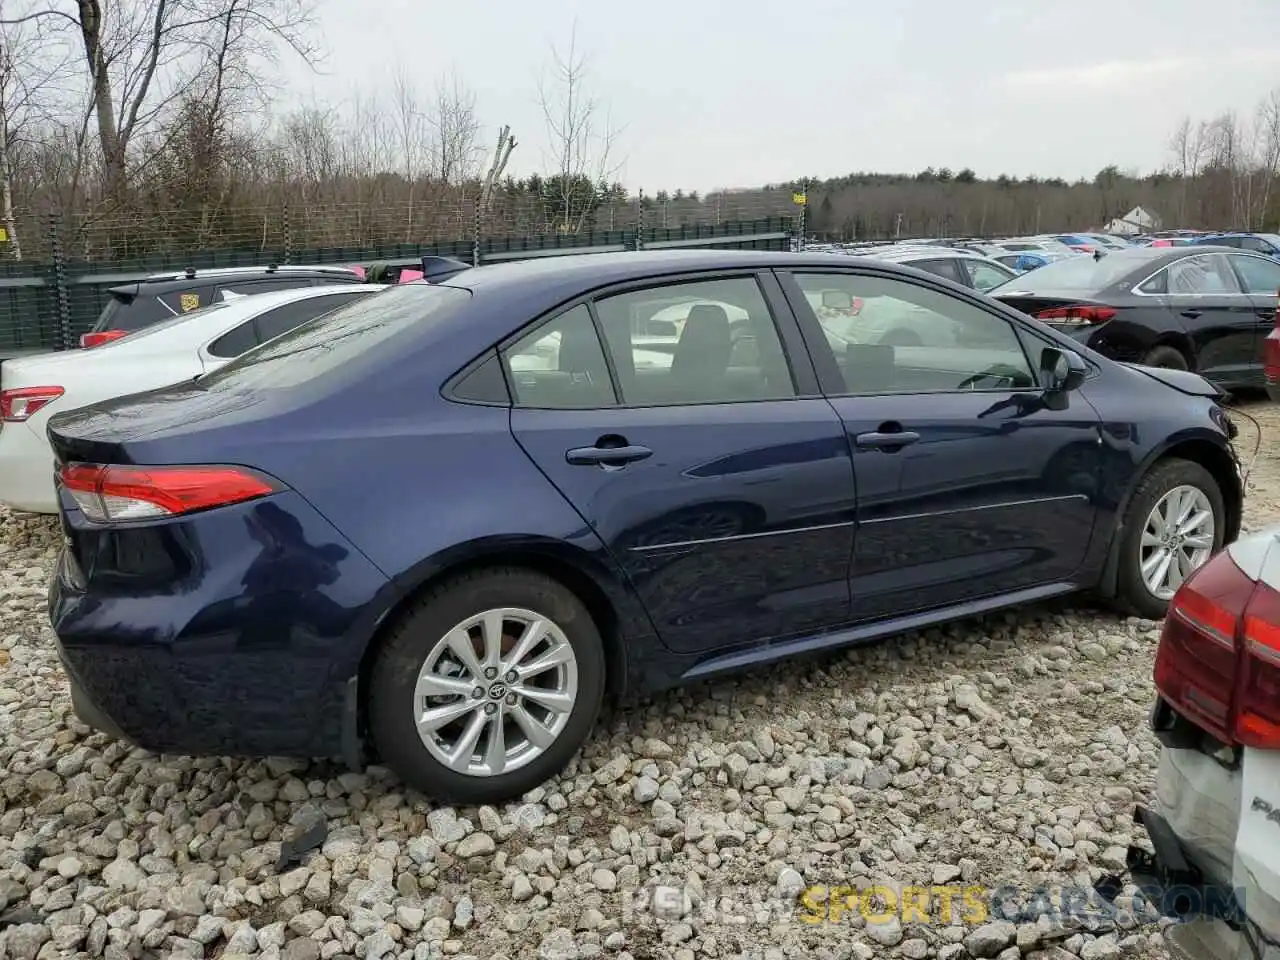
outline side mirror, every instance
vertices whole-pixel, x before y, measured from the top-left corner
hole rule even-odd
[[[1063,348],[1046,347],[1042,352],[1040,366],[1042,383],[1046,391],[1053,393],[1065,393],[1078,389],[1083,383],[1089,370],[1084,359],[1076,352]]]

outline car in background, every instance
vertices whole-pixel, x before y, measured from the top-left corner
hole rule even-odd
[[[1149,722],[1162,746],[1152,805],[1137,807],[1134,819],[1145,827],[1154,850],[1132,845],[1127,857],[1132,879],[1169,915],[1184,921],[1166,930],[1166,938],[1181,956],[1219,960],[1280,957],[1280,674],[1280,530],[1273,528],[1243,537],[1191,572],[1173,597],[1157,649],[1154,672],[1157,697]],[[1206,549],[1207,541],[1170,523],[1164,538]],[[1205,509],[1201,503],[1187,502],[1179,514],[1192,518]],[[1210,893],[1186,897],[1194,888]]]
[[[1132,244],[1123,238],[1106,234],[1100,234],[1090,233],[1078,235],[1088,240],[1094,242],[1098,247],[1102,248],[1107,252],[1129,248]]]
[[[1280,259],[1280,234],[1256,233],[1220,233],[1196,238],[1193,243],[1225,247],[1230,247],[1260,253]]]
[[[1267,393],[1272,401],[1280,404],[1280,297],[1278,297],[1277,309],[1274,316],[1272,328],[1266,335],[1263,342],[1263,357],[1264,377]]]
[[[1017,253],[1003,253],[992,258],[996,261],[1014,270],[1018,273],[1023,273],[1066,258],[1073,255],[1064,253],[1061,254],[1047,251],[1026,251]]]
[[[131,282],[114,286],[107,290],[108,300],[91,330],[80,337],[80,347],[95,347],[121,338],[152,325],[234,297],[320,285],[364,282],[364,272],[350,267],[289,265],[200,269],[190,268],[183,271],[152,274]]]
[[[1100,245],[1098,241],[1084,235],[1076,234],[1051,235],[1050,239],[1059,241],[1076,253],[1093,253]]]
[[[1280,285],[1280,263],[1264,255],[1226,248],[1191,246],[1176,248],[1137,247],[1102,257],[1073,257],[1027,273],[994,293],[998,299],[1047,323],[1112,359],[1198,373],[1226,390],[1263,387],[1262,342],[1272,328]]]
[[[1032,237],[1028,238],[1013,238],[995,241],[993,245],[1003,251],[1012,252],[1045,252],[1061,254],[1068,253],[1079,255],[1078,251],[1073,250],[1068,244],[1051,237]]]
[[[1194,527],[1217,547],[1237,537],[1244,495],[1217,389],[1195,375],[1120,365],[985,295],[881,259],[759,251],[648,251],[558,257],[472,268],[436,284],[395,285],[302,326],[195,380],[57,415],[50,420],[64,546],[50,586],[50,615],[76,714],[88,725],[163,753],[344,758],[357,767],[373,759],[439,802],[496,803],[519,796],[560,772],[589,735],[605,694],[631,695],[1087,588],[1144,617],[1164,614],[1180,565],[1147,572],[1145,532],[1188,490],[1209,508]],[[674,302],[691,303],[669,366],[636,364],[635,319]],[[883,319],[915,310],[946,318],[952,325],[940,346],[885,343]],[[881,334],[870,344],[853,328],[839,351],[825,334],[856,303]],[[754,329],[754,349],[735,353],[728,310],[740,310]],[[559,334],[554,366],[520,362],[552,334]]]
[[[219,367],[248,350],[332,310],[382,289],[363,285],[328,285],[264,293],[221,302],[159,323],[93,349],[46,353],[0,363],[0,502],[20,511],[55,514],[59,506],[46,427],[51,416],[107,399],[187,381]]]
[[[910,246],[903,244],[860,251],[858,255],[911,266],[985,293],[1005,283],[1017,275],[1016,271],[992,259],[962,248],[944,247]]]

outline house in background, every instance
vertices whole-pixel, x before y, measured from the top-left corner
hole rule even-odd
[[[1160,218],[1139,206],[1134,208],[1123,216],[1112,220],[1103,229],[1105,233],[1126,236],[1133,236],[1150,233],[1159,230],[1161,225]]]

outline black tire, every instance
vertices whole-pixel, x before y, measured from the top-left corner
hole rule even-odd
[[[516,799],[560,771],[587,738],[599,714],[605,686],[606,666],[600,632],[585,605],[570,591],[551,578],[529,569],[502,567],[461,574],[427,591],[391,632],[381,647],[371,672],[367,713],[370,735],[382,761],[406,784],[438,802],[462,805],[494,804]],[[550,620],[566,635],[577,662],[578,693],[565,728],[543,753],[509,773],[490,776],[474,776],[452,770],[432,756],[419,736],[414,721],[414,688],[423,662],[445,632],[480,612],[501,607],[522,608]]]
[[[1161,345],[1155,347],[1147,353],[1142,362],[1145,366],[1186,371],[1190,368],[1186,357],[1176,348],[1166,345]]]
[[[1192,461],[1172,458],[1158,461],[1139,482],[1124,514],[1124,533],[1120,548],[1117,601],[1122,611],[1150,619],[1161,619],[1167,611],[1168,601],[1159,599],[1147,587],[1140,572],[1141,540],[1146,521],[1156,504],[1171,490],[1182,485],[1194,486],[1204,492],[1212,508],[1214,517],[1214,554],[1222,548],[1226,516],[1223,496],[1215,479],[1204,467]]]

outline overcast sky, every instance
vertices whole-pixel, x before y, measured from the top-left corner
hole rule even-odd
[[[1091,176],[1108,163],[1149,170],[1167,163],[1169,136],[1183,114],[1206,117],[1231,108],[1248,115],[1260,97],[1280,84],[1280,0],[661,0],[622,3],[617,0],[483,0],[479,2],[320,0],[320,24],[328,56],[320,76],[292,66],[289,86],[303,98],[338,104],[355,89],[388,91],[396,63],[413,71],[427,90],[437,75],[455,70],[475,92],[486,145],[505,121],[520,142],[508,171],[520,174],[547,167],[547,137],[537,95],[538,76],[549,67],[551,45],[567,48],[574,22],[578,48],[589,56],[591,89],[623,129],[614,149],[619,179],[631,188],[705,190],[864,170],[914,172],[927,167],[971,167],[981,175]]]

